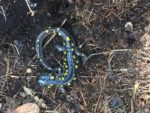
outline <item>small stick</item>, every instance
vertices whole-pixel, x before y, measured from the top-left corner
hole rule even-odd
[[[31,4],[30,0],[25,0],[26,3],[30,13],[31,13],[31,16],[34,16],[35,12],[35,11],[32,10],[30,6],[32,3]]]
[[[0,9],[3,11],[0,11],[0,13],[4,16],[5,22],[7,20],[4,8],[2,7],[4,6],[0,6]]]
[[[113,54],[111,53],[117,52],[121,52],[132,51],[132,49],[114,49],[116,50],[106,51],[107,52],[94,53],[88,56],[87,59],[82,63],[85,64],[91,57],[99,55],[106,55],[110,53]]]

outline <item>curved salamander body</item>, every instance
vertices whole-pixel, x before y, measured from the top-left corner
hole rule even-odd
[[[37,38],[36,43],[36,47],[37,55],[40,60],[40,61],[44,67],[51,71],[55,70],[49,65],[48,64],[44,59],[42,50],[43,46],[42,45],[45,38],[49,35],[53,33],[57,33],[63,40],[64,41],[63,46],[64,46],[62,50],[65,56],[64,61],[64,70],[63,75],[62,75],[58,77],[53,76],[50,74],[46,74],[46,73],[41,76],[40,77],[38,81],[39,84],[42,85],[46,86],[51,85],[57,85],[62,86],[67,84],[69,85],[72,80],[75,79],[75,71],[78,67],[78,60],[76,58],[75,45],[73,39],[64,29],[56,28],[49,28],[41,33]]]

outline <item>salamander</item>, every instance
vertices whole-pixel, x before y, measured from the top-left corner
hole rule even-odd
[[[65,29],[61,28],[50,28],[44,31],[39,34],[36,40],[36,49],[37,55],[40,61],[44,67],[51,71],[55,70],[45,61],[43,54],[43,49],[42,51],[43,45],[42,47],[44,39],[49,35],[52,35],[50,34],[54,33],[58,34],[61,39],[62,37],[63,43],[63,47],[59,46],[56,46],[56,48],[60,51],[62,51],[65,56],[64,60],[63,58],[63,63],[64,71],[62,75],[60,76],[55,76],[50,73],[45,73],[40,76],[38,80],[38,82],[40,85],[47,86],[51,86],[55,85],[59,86],[70,85],[71,81],[76,79],[76,77],[75,76],[77,71],[76,70],[78,69],[78,65],[79,61],[78,60],[78,56],[86,57],[85,56],[85,55],[79,52],[75,45],[75,43],[73,39]],[[56,68],[59,70],[61,70],[61,68]]]

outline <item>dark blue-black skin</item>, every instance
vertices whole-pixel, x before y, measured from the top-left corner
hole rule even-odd
[[[55,33],[57,34],[63,39],[64,43],[63,42],[63,47],[57,46],[57,48],[59,51],[63,51],[64,55],[65,55],[64,62],[64,66],[65,70],[61,76],[57,77],[52,76],[52,74],[46,74],[48,73],[42,74],[39,78],[38,82],[40,85],[47,86],[51,86],[55,85],[59,86],[70,85],[70,82],[75,79],[76,79],[75,76],[76,69],[78,68],[78,63],[77,56],[84,56],[84,54],[80,54],[75,47],[74,41],[73,39],[64,29],[60,28],[50,28],[46,30],[40,33],[41,34],[37,37],[36,44],[36,49],[37,55],[40,60],[40,61],[44,67],[51,71],[55,70],[44,60],[44,58],[42,49],[43,47],[43,42],[44,40],[47,36],[53,34],[51,33]]]

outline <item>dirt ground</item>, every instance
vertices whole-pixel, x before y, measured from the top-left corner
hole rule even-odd
[[[150,39],[150,27],[148,26],[150,22],[150,0],[67,0],[31,0],[28,8],[28,4],[23,0],[0,0],[0,109],[1,113],[9,113],[19,105],[30,102],[36,102],[40,107],[41,113],[150,113],[150,85],[149,79],[150,73],[149,69],[150,57],[149,51]],[[38,35],[49,26],[54,27],[63,27],[71,34],[74,39],[77,46],[83,45],[80,51],[87,55],[88,59],[79,66],[79,71],[77,74],[77,80],[72,83],[72,85],[66,88],[67,93],[63,94],[58,88],[54,87],[50,89],[45,87],[41,87],[37,82],[38,77],[43,73],[48,71],[40,64],[38,57],[36,57],[35,42]],[[50,63],[54,60],[60,61],[62,58],[61,54],[55,51],[54,46],[56,41],[55,39],[48,43],[44,52],[46,60]]]

